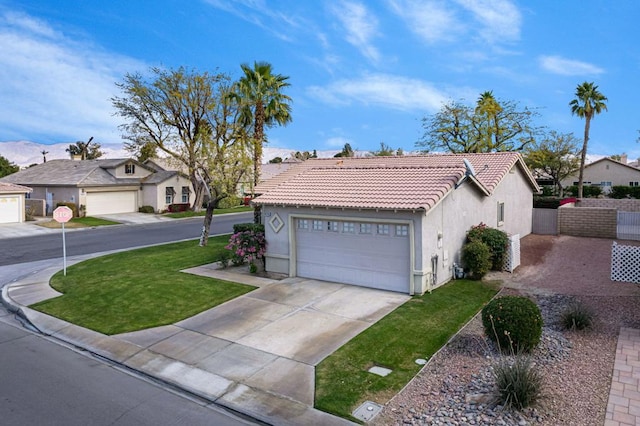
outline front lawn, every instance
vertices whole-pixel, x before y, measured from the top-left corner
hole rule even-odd
[[[196,240],[170,244],[117,253],[85,261],[68,268],[66,278],[61,271],[52,277],[51,286],[65,295],[34,304],[32,308],[89,329],[110,335],[174,323],[251,291],[254,287],[178,272],[183,269],[213,262],[220,258],[229,239],[229,235],[209,238],[208,247],[199,247]]]
[[[214,215],[245,212],[249,211],[253,211],[253,207],[247,206],[240,206],[236,207],[222,209],[214,209]],[[205,216],[206,211],[195,212],[188,210],[189,211],[170,213],[166,213],[165,216],[172,218],[185,218],[192,217]]]
[[[419,358],[428,359],[438,350],[496,294],[498,285],[465,280],[457,280],[422,296],[414,297],[343,346],[316,367],[315,394],[315,408],[353,420],[351,413],[358,405],[367,400],[384,404],[410,381],[422,367],[414,362]],[[373,366],[379,366],[394,370],[387,377],[381,377],[366,371]]]
[[[103,226],[116,225],[121,223],[113,221],[93,217],[75,217],[65,224],[65,228],[82,228],[99,226]],[[62,228],[62,224],[54,220],[49,220],[51,221],[37,223],[37,225],[48,228],[53,228],[58,229]]]

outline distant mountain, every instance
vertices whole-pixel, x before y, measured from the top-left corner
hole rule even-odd
[[[70,159],[69,153],[65,151],[73,142],[53,144],[49,145],[26,141],[8,141],[4,142],[0,142],[0,155],[21,167],[26,167],[34,163],[39,164],[43,162],[43,150],[47,152],[45,155],[47,160],[58,159]],[[125,158],[130,156],[128,152],[124,150],[122,144],[101,144],[101,150],[104,154],[102,158],[108,159],[113,158]]]
[[[58,159],[66,159],[70,158],[66,150],[72,142],[48,145],[27,141],[6,141],[0,143],[0,155],[21,167],[26,167],[32,164],[39,164],[43,162],[43,157],[42,150],[47,151],[46,156],[47,160]],[[101,158],[109,159],[118,158],[127,158],[131,156],[129,152],[124,149],[122,144],[110,144],[101,144],[101,149],[104,154]],[[292,157],[295,154],[296,150],[285,148],[265,147],[263,151],[263,161],[267,162],[276,157],[284,159]],[[325,151],[316,151],[319,158],[327,158],[332,157],[341,150],[327,150]]]

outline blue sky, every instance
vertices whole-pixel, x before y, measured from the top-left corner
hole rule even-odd
[[[535,123],[563,133],[573,132],[581,141],[585,121],[571,115],[568,104],[580,82],[594,81],[608,98],[609,111],[597,116],[592,123],[589,153],[608,155],[626,152],[630,158],[640,157],[638,106],[640,59],[637,23],[640,17],[640,3],[636,0],[565,0],[561,1],[457,0],[299,1],[235,0],[120,0],[98,1],[72,0],[0,1],[0,141],[23,140],[50,144],[95,138],[100,143],[120,142],[119,119],[115,115],[109,98],[119,94],[115,85],[125,73],[144,72],[151,66],[190,67],[200,71],[225,72],[236,78],[240,76],[240,63],[271,62],[275,72],[290,76],[293,122],[286,127],[269,130],[269,146],[302,150],[339,149],[347,142],[359,150],[376,150],[381,143],[411,151],[422,134],[421,118],[436,111],[449,99],[475,101],[480,93],[491,89],[498,99],[511,100],[540,112]]]

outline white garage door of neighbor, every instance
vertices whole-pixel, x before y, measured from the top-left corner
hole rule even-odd
[[[405,293],[409,293],[410,268],[409,229],[408,225],[385,224],[304,219],[296,219],[296,276],[355,285]]]
[[[11,223],[20,222],[20,196],[0,196],[0,223]]]
[[[86,201],[87,205],[86,216],[92,216],[106,214],[137,212],[137,191],[122,191],[120,192],[88,192]]]

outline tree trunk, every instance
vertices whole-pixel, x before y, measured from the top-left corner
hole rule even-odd
[[[590,122],[591,117],[587,114],[585,117],[585,124],[584,139],[583,146],[581,154],[581,158],[579,175],[578,186],[578,199],[581,199],[583,196],[583,177],[587,151],[588,145],[589,134]]]
[[[202,247],[207,246],[210,229],[211,224],[214,210],[215,200],[210,200],[207,204],[206,215],[204,216],[204,220],[200,240],[198,245]]]

